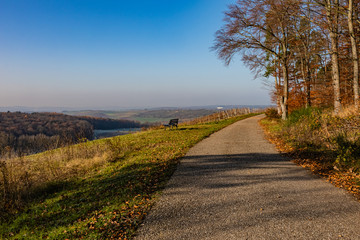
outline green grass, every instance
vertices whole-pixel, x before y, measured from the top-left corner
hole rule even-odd
[[[180,158],[184,156],[188,149],[211,134],[239,120],[252,116],[257,114],[250,114],[221,121],[203,124],[184,126],[180,126],[178,130],[167,130],[161,129],[145,131],[139,133],[95,141],[78,145],[78,149],[85,144],[94,148],[98,146],[110,145],[109,154],[105,155],[111,159],[101,167],[97,167],[79,176],[62,181],[52,182],[32,193],[27,203],[21,208],[10,213],[3,214],[0,218],[0,238],[5,239],[72,239],[76,238],[89,239],[109,239],[114,238],[119,239],[132,238],[137,228],[148,212],[160,194],[166,183],[174,171]],[[54,154],[61,150],[56,150],[43,153],[41,155]]]
[[[289,126],[293,125],[306,118],[316,118],[320,116],[321,114],[321,109],[313,107],[308,107],[306,108],[301,108],[296,110],[292,112],[291,113],[285,123],[288,127]]]
[[[261,120],[261,124],[265,126],[267,130],[274,134],[279,133],[282,129],[282,127],[280,123],[280,119],[274,119],[264,118]]]

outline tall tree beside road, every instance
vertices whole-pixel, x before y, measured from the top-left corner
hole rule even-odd
[[[356,19],[358,19],[358,15],[359,1],[355,0],[348,0],[347,17],[348,26],[350,39],[351,41],[352,56],[353,68],[353,82],[354,100],[354,104],[357,110],[358,108],[359,110],[359,66],[358,47],[357,45],[358,41],[358,36],[355,30],[354,26],[356,22]],[[354,1],[356,1],[355,5]]]
[[[239,0],[237,3],[229,6],[229,10],[225,14],[225,25],[216,34],[215,44],[213,48],[217,53],[219,58],[224,60],[225,64],[229,64],[236,53],[242,54],[245,62],[259,58],[253,57],[259,55],[272,55],[280,63],[282,74],[282,88],[280,102],[283,120],[287,118],[288,112],[289,78],[290,56],[290,43],[294,37],[291,23],[298,2],[289,0],[264,0],[260,1],[254,0]],[[258,65],[259,69],[264,66]]]

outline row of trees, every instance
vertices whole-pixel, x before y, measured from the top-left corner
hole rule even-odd
[[[352,104],[359,109],[359,50],[359,22],[360,0],[238,0],[236,4],[230,5],[224,20],[225,24],[216,34],[215,44],[213,48],[217,53],[220,59],[224,60],[226,64],[230,63],[235,55],[241,53],[243,62],[258,76],[274,77],[275,81],[273,85],[273,99],[277,104],[283,119],[287,118],[289,109],[305,106],[333,106],[336,113],[340,111],[343,105]]]

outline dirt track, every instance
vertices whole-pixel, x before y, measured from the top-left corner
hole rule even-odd
[[[144,224],[138,231],[137,239],[267,239],[360,239],[360,204],[349,194],[314,176],[309,172],[297,166],[277,153],[273,145],[264,139],[263,133],[257,122],[263,116],[258,116],[238,122],[218,132],[196,145],[181,162],[159,201],[146,219]]]

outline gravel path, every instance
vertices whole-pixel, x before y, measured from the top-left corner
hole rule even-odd
[[[164,191],[162,196],[138,231],[136,239],[242,239],[360,239],[360,204],[349,194],[314,176],[309,172],[297,166],[278,154],[273,145],[264,139],[263,133],[257,122],[263,116],[257,116],[236,123],[214,134],[193,147],[182,161]]]

